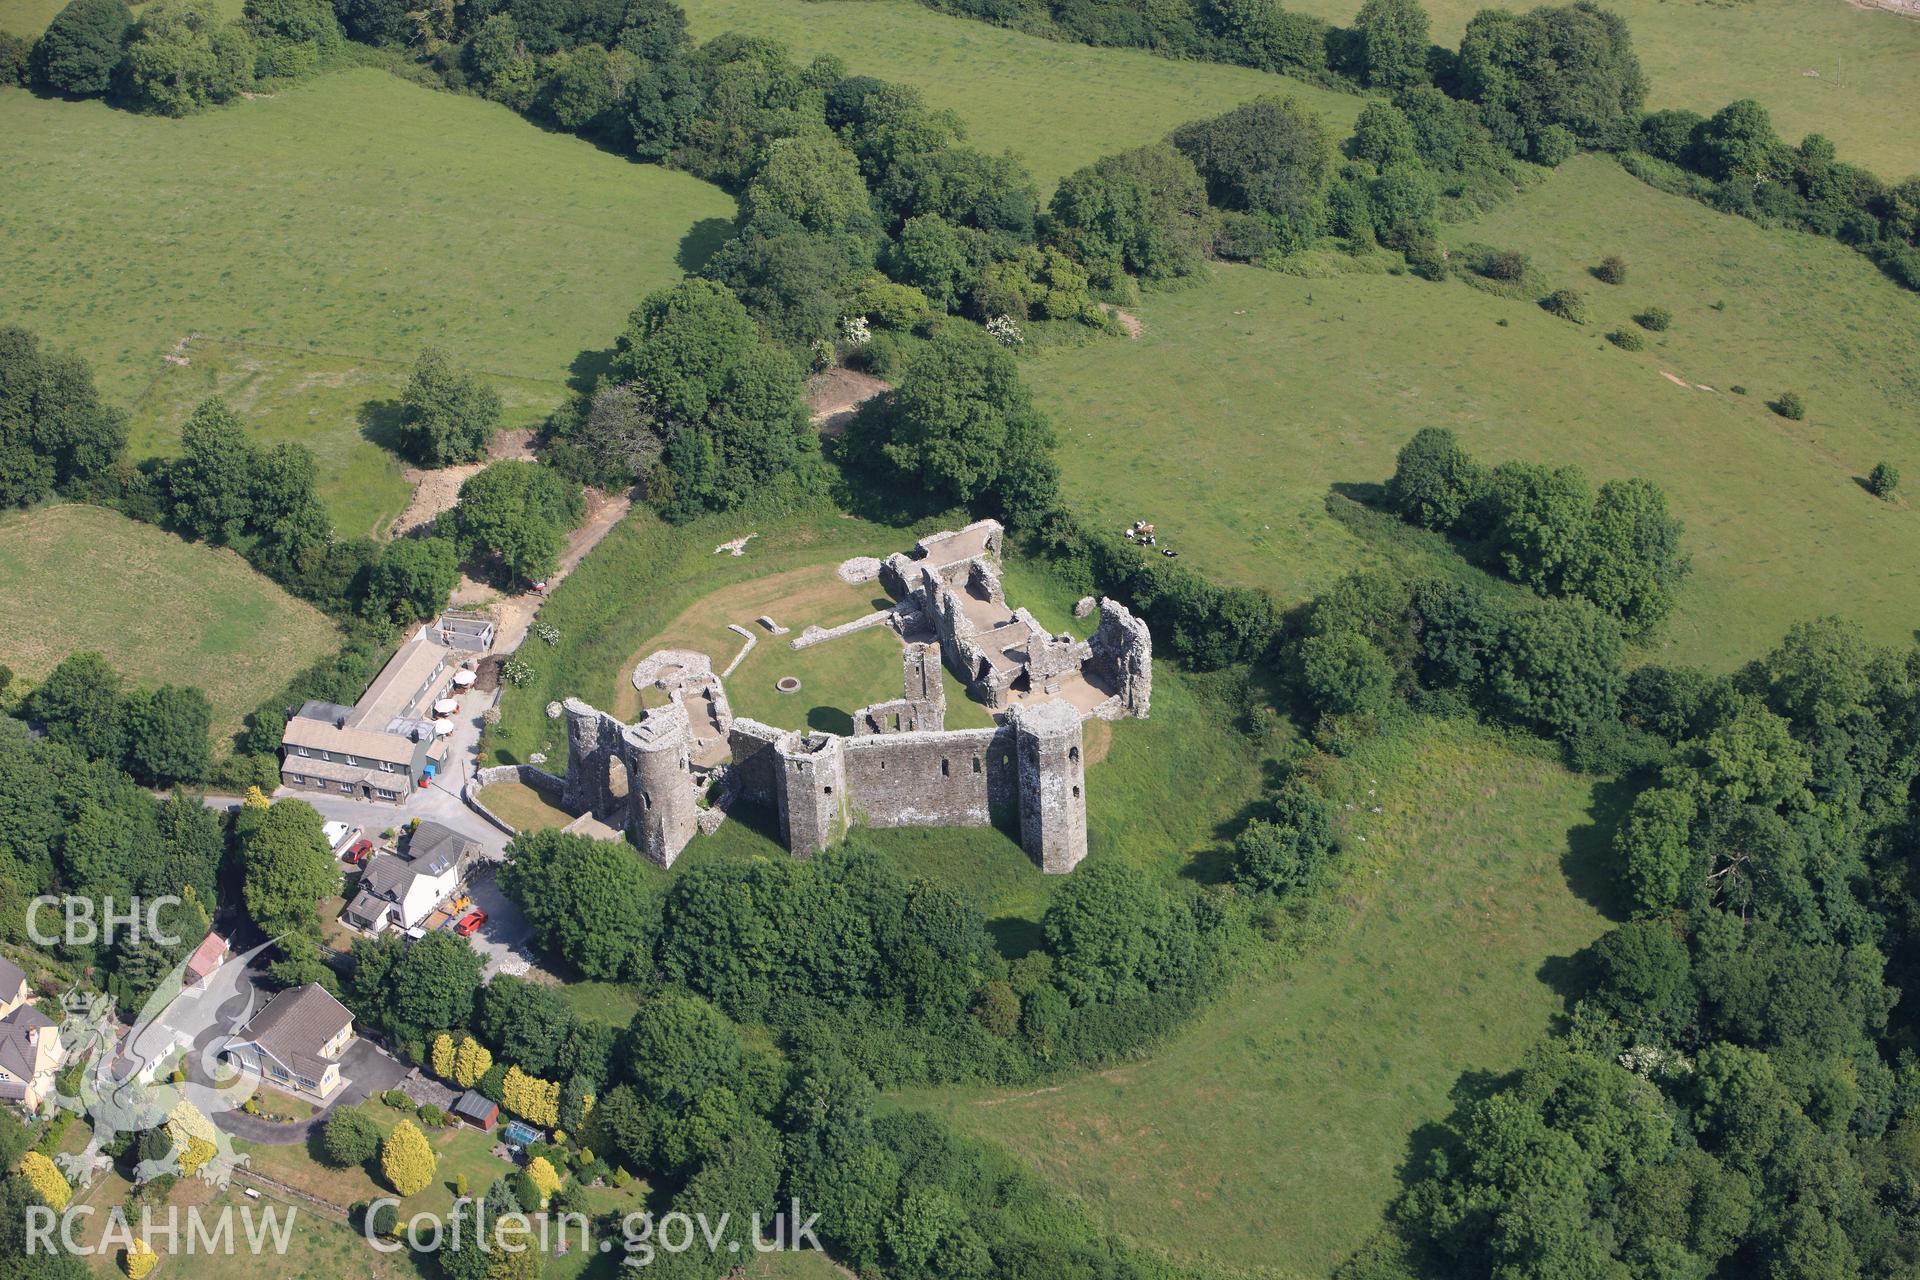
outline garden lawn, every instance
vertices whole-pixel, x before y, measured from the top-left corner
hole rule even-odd
[[[0,519],[0,593],[6,624],[0,631],[0,660],[28,679],[39,680],[72,651],[99,650],[134,685],[184,684],[201,687],[213,706],[216,739],[238,730],[242,717],[290,677],[338,645],[338,632],[318,610],[290,596],[231,551],[193,543],[103,508],[73,505],[16,513]]]
[[[564,827],[574,818],[542,792],[520,782],[493,783],[480,791],[478,798],[488,809],[518,830],[527,831]]]
[[[1589,900],[1613,815],[1592,780],[1567,773],[1531,743],[1517,748],[1473,725],[1425,721],[1368,747],[1342,767],[1335,793],[1353,800],[1341,823],[1346,880],[1332,900],[1336,920],[1318,939],[1294,937],[1305,955],[1234,991],[1147,1059],[1039,1089],[909,1090],[900,1102],[944,1114],[963,1130],[1004,1145],[1128,1242],[1186,1264],[1280,1275],[1324,1275],[1380,1226],[1414,1132],[1451,1110],[1450,1092],[1464,1072],[1510,1070],[1563,1004],[1553,985],[1569,958],[1607,928],[1602,912]]]
[[[1713,3],[1708,0],[1610,0],[1603,6],[1628,21],[1635,50],[1650,81],[1647,108],[1687,107],[1709,115],[1731,101],[1749,97],[1767,105],[1781,134],[1796,143],[1806,132],[1821,132],[1837,142],[1842,159],[1869,167],[1890,181],[1920,171],[1920,154],[1909,114],[1888,106],[1920,100],[1920,20],[1839,0],[1742,0],[1738,3]],[[1455,47],[1468,20],[1485,6],[1480,0],[1422,0],[1432,19],[1434,41]],[[1359,7],[1355,0],[1300,0],[1287,6],[1342,24],[1351,23]]]
[[[826,53],[842,58],[848,71],[917,86],[931,106],[952,110],[966,124],[970,142],[992,153],[1012,151],[1027,164],[1046,199],[1060,177],[1102,156],[1159,140],[1177,126],[1265,94],[1290,95],[1328,116],[1335,136],[1347,134],[1365,99],[1252,69],[1162,59],[1143,51],[1093,48],[1035,37],[930,10],[907,0],[684,0],[695,36],[703,40],[730,30],[780,39],[803,59]]]
[[[1545,287],[1573,286],[1589,296],[1594,320],[1582,327],[1464,284],[1371,274],[1310,275],[1312,268],[1342,269],[1339,254],[1310,255],[1303,276],[1223,266],[1205,286],[1147,299],[1139,341],[1112,340],[1032,359],[1028,378],[1059,429],[1066,490],[1074,505],[1115,530],[1144,517],[1203,574],[1298,600],[1381,555],[1325,512],[1330,485],[1384,482],[1399,448],[1421,426],[1450,426],[1479,459],[1582,464],[1593,481],[1638,474],[1662,484],[1685,529],[1694,571],[1648,657],[1726,667],[1765,651],[1793,620],[1830,611],[1856,617],[1883,643],[1909,638],[1920,513],[1870,496],[1859,481],[1881,459],[1920,475],[1911,408],[1920,396],[1920,297],[1900,290],[1857,254],[1827,239],[1765,228],[1647,188],[1607,159],[1583,156],[1484,219],[1447,230],[1453,244],[1478,241],[1529,252]],[[1638,354],[1615,349],[1602,335],[1656,304],[1674,312],[1673,327]],[[1764,402],[1790,387],[1807,398],[1806,422],[1777,417]],[[1627,284],[1602,285],[1586,269],[1610,252],[1628,259]]]
[[[165,453],[194,394],[210,389],[237,394],[262,437],[300,439],[316,450],[342,532],[363,532],[396,513],[406,498],[389,464],[370,453],[360,410],[393,399],[419,349],[439,343],[460,363],[500,379],[512,419],[530,422],[561,399],[582,352],[606,349],[643,295],[672,283],[716,245],[735,209],[723,191],[683,174],[629,162],[574,138],[542,131],[496,104],[420,88],[375,68],[340,69],[265,96],[178,121],[0,89],[0,171],[8,175],[8,198],[0,204],[0,323],[20,323],[89,358],[109,399],[136,407],[136,445]],[[177,352],[193,363],[179,368],[163,358]]]

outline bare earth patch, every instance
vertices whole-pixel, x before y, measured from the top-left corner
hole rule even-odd
[[[402,537],[410,535],[456,505],[460,488],[466,481],[492,462],[507,459],[532,461],[537,457],[532,428],[497,432],[490,446],[487,461],[435,469],[409,468],[403,472],[404,479],[414,486],[414,493],[407,506],[392,526],[392,537]]]
[[[824,436],[833,437],[842,434],[854,411],[867,400],[892,389],[892,384],[871,375],[845,368],[832,368],[813,375],[806,382],[806,401],[812,423]]]
[[[1117,322],[1129,340],[1137,340],[1143,331],[1144,326],[1141,320],[1131,312],[1108,303],[1099,303],[1101,311]]]

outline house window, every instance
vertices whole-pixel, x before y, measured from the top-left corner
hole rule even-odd
[[[297,747],[297,753],[304,758],[310,756],[310,750],[304,746]]]
[[[351,793],[352,789],[352,784],[348,782],[340,782],[339,787],[340,791],[344,793]]]

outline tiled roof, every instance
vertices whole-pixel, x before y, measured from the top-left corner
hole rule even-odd
[[[318,984],[309,984],[277,993],[237,1036],[238,1041],[258,1044],[262,1050],[291,1068],[317,1079],[331,1060],[320,1057],[320,1050],[353,1021],[350,1011]]]

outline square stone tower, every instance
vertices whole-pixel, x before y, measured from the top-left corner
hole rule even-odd
[[[1065,702],[1051,701],[1031,706],[1015,706],[1013,713],[1022,847],[1046,874],[1061,874],[1071,871],[1087,854],[1082,716]]]

